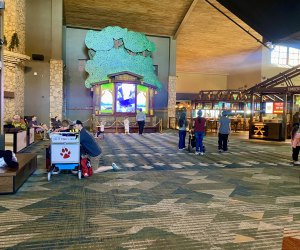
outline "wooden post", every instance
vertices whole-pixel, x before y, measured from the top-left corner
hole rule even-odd
[[[115,124],[115,133],[118,134],[118,121],[116,119]]]
[[[162,133],[162,118],[160,118],[159,125],[159,132]]]
[[[282,133],[281,131],[282,135],[281,136],[283,140],[287,139],[287,114],[288,112],[287,107],[288,109],[287,101],[288,103],[287,93],[284,94],[283,112],[282,119],[283,117],[282,124],[283,128],[282,129]]]

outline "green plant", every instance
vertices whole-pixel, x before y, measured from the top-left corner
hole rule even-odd
[[[17,32],[13,33],[9,47],[10,52],[11,51],[14,50],[14,49],[19,47],[19,39],[17,33],[15,33]]]

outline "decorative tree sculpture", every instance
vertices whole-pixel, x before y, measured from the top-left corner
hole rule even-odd
[[[100,31],[88,31],[86,35],[85,42],[89,50],[88,54],[90,58],[87,63],[85,69],[89,74],[89,75],[85,82],[86,87],[90,88],[96,83],[107,80],[108,79],[107,75],[124,71],[128,71],[143,76],[146,83],[161,89],[161,85],[154,71],[153,65],[152,54],[155,50],[155,46],[153,42],[149,41],[145,35],[137,32],[129,31],[125,28],[124,29],[117,26],[110,26]]]

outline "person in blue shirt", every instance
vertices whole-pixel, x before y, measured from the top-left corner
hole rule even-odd
[[[218,127],[218,149],[220,153],[223,151],[227,151],[228,149],[228,137],[231,131],[231,122],[229,118],[227,116],[227,111],[223,110],[222,115],[219,120]]]
[[[73,122],[73,128],[76,130],[80,131],[80,144],[82,148],[82,150],[81,155],[89,157],[91,161],[91,165],[94,169],[94,173],[102,172],[110,170],[119,170],[120,168],[114,163],[112,163],[112,166],[105,166],[99,167],[99,162],[101,155],[101,149],[99,145],[95,139],[83,126],[82,122],[78,120],[77,120]]]

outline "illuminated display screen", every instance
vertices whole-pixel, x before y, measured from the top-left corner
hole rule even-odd
[[[264,102],[262,108],[263,106],[263,111],[267,114],[282,114],[283,112],[283,102]]]
[[[265,113],[268,114],[273,114],[273,103],[271,102],[266,102],[265,105]]]
[[[225,103],[224,106],[224,108],[228,110],[229,109],[231,109],[231,104],[229,103]]]
[[[123,83],[120,83],[116,84],[116,112],[130,113],[134,113],[135,111],[136,89],[136,85],[134,84]]]
[[[143,86],[139,85],[137,85],[137,109],[141,109],[140,108],[147,114],[148,114],[148,96],[148,87]]]
[[[282,114],[283,112],[283,102],[274,102],[273,105],[273,113],[276,114]]]
[[[101,85],[101,94],[100,105],[100,109],[101,113],[112,114],[113,112],[113,99],[114,87],[113,83],[107,83],[109,84],[105,84]]]
[[[205,103],[203,109],[212,109],[212,103]]]
[[[300,95],[296,95],[294,96],[295,100],[295,103],[296,105],[300,105]]]

